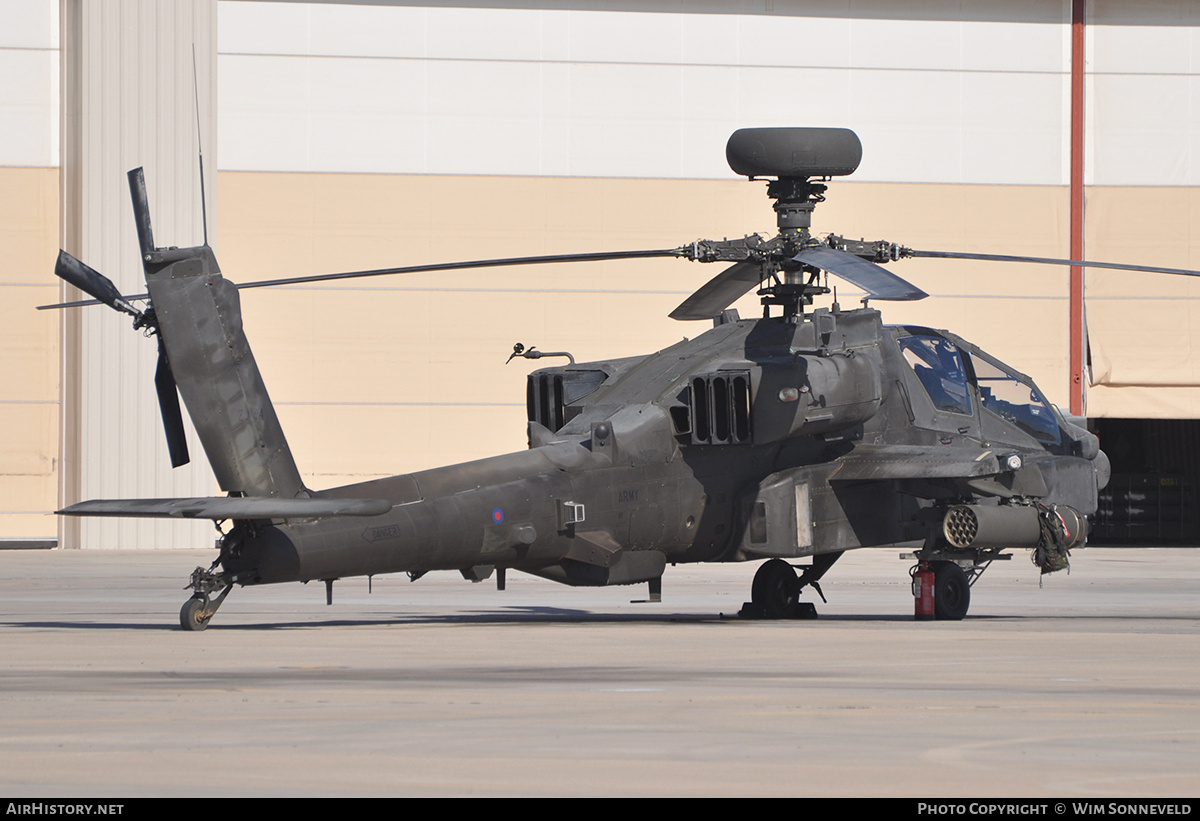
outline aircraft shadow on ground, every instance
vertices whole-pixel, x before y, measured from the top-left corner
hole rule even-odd
[[[822,623],[881,623],[914,622],[913,616],[905,614],[840,614],[820,615],[817,619],[781,620],[742,618],[735,613],[690,613],[626,614],[600,613],[571,608],[522,606],[466,612],[442,613],[435,612],[394,614],[382,612],[377,616],[318,619],[255,621],[253,615],[228,614],[228,619],[214,621],[207,630],[226,631],[264,631],[350,627],[554,624],[629,624],[756,625],[788,624],[818,626]],[[164,618],[161,622],[82,620],[23,620],[10,618],[0,621],[0,626],[9,629],[114,630],[176,631],[180,628],[176,620]],[[1117,618],[1111,614],[1080,614],[1026,615],[973,615],[957,624],[980,623],[1013,620],[1025,622],[1099,620]],[[1123,614],[1121,620],[1171,620],[1196,621],[1196,615],[1181,614],[1172,616]]]

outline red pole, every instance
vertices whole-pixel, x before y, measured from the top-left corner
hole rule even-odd
[[[1084,259],[1084,159],[1085,37],[1086,0],[1072,0],[1070,167],[1070,259]],[[1070,373],[1070,412],[1075,415],[1085,415],[1084,357],[1086,348],[1083,299],[1084,283],[1082,266],[1071,266],[1069,291]]]

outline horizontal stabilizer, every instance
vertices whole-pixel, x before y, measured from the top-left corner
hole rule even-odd
[[[58,511],[59,515],[158,518],[194,518],[219,520],[246,519],[298,519],[343,516],[376,516],[388,512],[393,506],[389,500],[381,499],[276,498],[272,497],[199,497],[189,498],[113,500],[94,500],[78,503]]]

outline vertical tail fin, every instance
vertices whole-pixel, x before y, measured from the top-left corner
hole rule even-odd
[[[232,494],[289,498],[305,495],[304,487],[242,327],[238,289],[222,277],[212,250],[208,245],[178,249],[155,249],[144,180],[141,168],[130,172],[129,179],[153,318],[169,367],[221,488]]]

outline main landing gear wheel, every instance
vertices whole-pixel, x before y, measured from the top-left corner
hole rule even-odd
[[[962,620],[968,612],[970,601],[970,588],[966,574],[956,563],[947,561],[932,562],[935,576],[934,585],[934,612],[936,620]]]
[[[215,611],[209,609],[209,602],[206,596],[192,596],[182,607],[180,613],[180,623],[182,628],[187,631],[201,631],[205,630]]]
[[[793,567],[782,559],[771,559],[762,565],[757,572],[752,583],[752,602],[766,618],[779,619],[797,617],[799,609],[799,585],[797,575]]]

